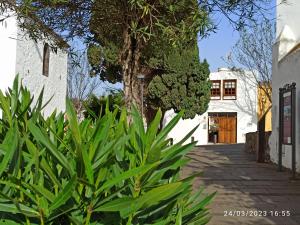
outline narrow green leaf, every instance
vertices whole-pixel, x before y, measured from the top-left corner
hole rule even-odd
[[[42,186],[41,185],[37,185],[31,184],[33,185],[28,185],[31,186],[34,191],[34,193],[38,193],[43,196],[51,202],[53,202],[55,198],[55,195],[50,191],[46,189]]]
[[[161,130],[157,136],[157,137],[154,144],[158,144],[167,137],[167,136],[172,129],[176,126],[178,122],[182,117],[184,113],[184,111],[182,111],[178,113],[166,126],[167,127],[165,127]]]
[[[179,145],[175,145],[171,146],[169,150],[165,152],[163,152],[162,156],[164,160],[162,161],[165,161],[177,156],[183,156],[185,155],[192,150],[195,146],[195,142],[194,142],[183,146],[178,144]]]
[[[70,174],[72,175],[73,174],[73,170],[68,161],[65,157],[51,142],[49,138],[42,133],[40,128],[38,127],[30,120],[28,126],[29,129],[31,133],[32,133],[36,140],[41,142],[51,153],[60,163],[62,167],[66,168],[69,173]]]
[[[17,109],[19,105],[18,102],[19,104],[19,97],[21,90],[20,88],[19,90],[19,76],[17,75],[14,80],[13,82],[13,86],[11,94],[10,103],[11,103],[10,106],[12,115],[16,115],[15,114],[17,111]]]
[[[68,99],[67,102],[67,113],[69,124],[70,130],[71,128],[72,136],[73,136],[75,140],[77,145],[80,146],[81,146],[81,139],[80,130],[79,128],[77,116],[72,103],[71,100]]]
[[[82,154],[85,167],[85,173],[89,182],[92,184],[94,184],[94,173],[91,161],[86,150],[86,146],[82,146],[81,151],[82,149]]]
[[[73,192],[75,188],[75,183],[76,185],[77,179],[75,175],[72,178],[64,188],[58,195],[50,206],[49,209],[51,211],[55,210],[56,209],[67,202],[72,195]]]
[[[42,105],[41,110],[42,110],[51,102],[54,97],[54,95],[53,95],[49,98],[50,99],[46,101],[48,102],[46,102]]]
[[[151,123],[148,129],[147,128],[146,137],[146,154],[149,151],[157,134],[158,129],[160,124],[161,116],[162,118],[162,113],[160,109],[159,109],[154,119]],[[149,152],[150,154],[152,153],[150,152]]]
[[[32,195],[28,190],[29,189],[24,188],[19,185],[19,184],[20,183],[16,184],[10,181],[0,181],[0,184],[4,184],[6,187],[10,187],[20,190],[23,194],[27,196],[35,203],[37,203],[36,198],[35,200],[35,196]]]
[[[182,183],[180,182],[175,182],[177,183],[172,183],[160,186],[149,191],[143,194],[144,195],[140,197],[137,203],[140,207],[144,207],[147,208],[147,207],[158,203],[163,200],[165,200],[177,194],[179,194],[178,193],[182,186]]]
[[[34,107],[34,111],[38,110],[36,111],[41,111],[42,107],[43,98],[44,94],[44,87],[43,87],[37,99]]]
[[[178,211],[177,218],[176,216],[176,221],[175,225],[182,225],[182,207],[180,207]]]
[[[61,187],[61,184],[52,170],[52,168],[50,167],[48,163],[44,158],[44,156],[41,161],[41,167],[50,178],[54,185],[58,185],[56,186]]]
[[[134,208],[135,206],[135,199],[128,197],[122,197],[124,198],[119,198],[115,200],[109,202],[93,210],[93,211],[98,212],[116,212],[120,211],[125,208],[129,207],[130,208]]]
[[[198,128],[200,125],[201,124],[198,125],[189,132],[178,144],[181,144],[179,145],[184,144],[184,142],[190,138]]]
[[[29,217],[38,217],[40,213],[33,209],[21,204],[17,204],[17,205],[10,203],[0,203],[0,210],[1,212],[14,213],[12,214],[20,213],[24,214]]]
[[[34,160],[36,168],[35,173],[35,181],[37,180],[39,172],[40,164],[39,156],[39,152],[38,150],[32,142],[31,142],[27,137],[25,141],[26,143],[27,149],[28,149],[32,157],[33,156],[34,156]]]
[[[212,200],[216,194],[216,192],[213,193],[206,197],[199,203],[198,202],[197,206],[193,207],[190,209],[185,210],[183,213],[183,217],[185,217],[195,213],[196,212],[200,210],[203,210]]]
[[[3,114],[2,117],[5,117],[8,121],[8,122],[11,127],[13,123],[12,120],[12,116],[10,110],[10,102],[9,104],[7,97],[6,99],[2,91],[0,89],[0,101],[1,109],[3,110]]]
[[[142,138],[143,139],[145,135],[145,130],[144,126],[143,119],[136,106],[133,106],[132,109],[131,113],[133,120],[132,127],[133,125],[136,129],[138,133]]]
[[[94,158],[96,151],[101,143],[102,143],[107,139],[111,125],[111,120],[104,116],[104,117],[100,119],[98,123],[96,125],[95,132],[92,139],[93,141],[93,147],[89,153],[89,158],[92,160]]]
[[[11,127],[6,135],[3,143],[0,147],[1,150],[6,152],[3,159],[0,164],[0,176],[1,178],[2,173],[6,170],[9,163],[13,157],[13,156],[15,152],[18,148],[18,133],[15,127],[12,128]]]
[[[107,203],[107,202],[111,202],[112,200],[113,199],[114,199],[119,196],[121,192],[127,188],[128,188],[128,185],[126,185],[124,186],[113,193],[112,193],[108,196],[101,200],[100,198],[93,199],[92,204],[93,204],[95,209]]]
[[[124,181],[129,178],[139,175],[144,174],[159,164],[159,162],[148,165],[139,167],[129,170],[106,182],[97,190],[95,194],[96,196],[100,194],[102,191],[115,185],[122,181]]]
[[[155,205],[164,200],[167,200],[181,192],[184,188],[184,185],[180,182],[176,182],[178,183],[172,183],[160,186],[149,191],[145,193],[141,196],[135,200],[135,204],[131,206],[133,207],[127,208],[121,208],[120,211],[122,218],[124,218],[128,216],[132,213],[142,208],[147,208],[151,206]]]

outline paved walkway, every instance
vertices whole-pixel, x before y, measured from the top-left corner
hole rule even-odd
[[[276,172],[276,166],[269,164],[257,164],[253,156],[244,152],[244,145],[210,145],[212,146],[198,147],[189,154],[192,160],[182,173],[185,175],[189,174],[193,171],[204,171],[203,177],[197,178],[194,185],[196,189],[204,185],[206,193],[219,192],[210,206],[212,215],[212,219],[208,225],[267,225],[271,224],[286,225],[300,225],[300,181],[289,181],[290,172]],[[232,213],[242,213],[241,211],[248,213],[248,216],[224,216],[225,210],[229,211],[232,210]],[[269,216],[250,216],[249,214],[260,213],[256,211],[266,211]],[[292,216],[278,216],[276,211],[289,211]]]

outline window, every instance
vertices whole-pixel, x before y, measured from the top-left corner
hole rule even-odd
[[[219,80],[212,80],[214,81],[210,81],[212,82],[211,91],[211,99],[221,99],[221,81]]]
[[[224,80],[223,85],[223,99],[234,100],[236,99],[236,88],[237,84],[236,80]]]
[[[48,77],[49,75],[49,69],[50,53],[50,48],[48,44],[46,43],[44,44],[43,55],[43,69],[42,73],[43,75]]]

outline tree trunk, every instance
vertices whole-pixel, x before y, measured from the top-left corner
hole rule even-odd
[[[136,106],[141,113],[141,103],[142,99],[141,86],[140,82],[137,77],[140,69],[140,61],[142,46],[142,40],[140,39],[134,38],[130,36],[129,31],[126,31],[124,35],[124,44],[121,56],[120,62],[122,66],[123,77],[124,87],[124,92],[125,104],[129,113],[131,110],[133,105],[137,105]],[[131,117],[132,116],[128,115],[128,122],[131,123]]]
[[[160,130],[162,130],[163,129],[165,124],[164,123],[164,119],[166,111],[163,110],[162,113],[162,117],[160,121]]]
[[[266,115],[265,113],[259,121],[258,124],[258,138],[257,161],[259,163],[264,163],[265,161],[266,142],[265,141],[265,125]]]
[[[266,148],[267,150],[266,141],[266,134],[265,130],[266,126],[266,117],[271,108],[271,106],[270,106],[265,110],[261,109],[261,110],[263,113],[263,114],[260,119],[259,117],[258,126],[258,136],[257,161],[259,163],[264,163],[266,159]]]

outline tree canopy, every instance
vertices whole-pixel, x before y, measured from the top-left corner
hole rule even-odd
[[[132,10],[136,10],[135,6],[137,6],[143,10],[144,14],[146,14],[162,9],[156,6],[163,4],[171,9],[180,2],[185,2],[172,0],[162,1],[136,0],[114,0],[110,1],[106,0],[46,0],[48,1],[40,0],[2,0],[0,3],[0,11],[11,9],[18,12],[19,22],[25,26],[31,33],[39,31],[40,26],[30,26],[34,23],[38,23],[38,20],[52,29],[63,33],[66,38],[71,38],[78,36],[89,38],[90,34],[90,28],[89,26],[93,10],[99,7],[112,18],[107,22],[108,25],[110,21],[121,24],[120,21],[125,21],[125,19],[120,12],[129,12],[124,16],[128,17]],[[249,20],[254,21],[259,17],[265,17],[266,12],[270,9],[268,7],[271,0],[202,0],[200,1],[196,1],[199,7],[210,16],[216,13],[221,13],[238,29],[239,29],[245,26]],[[24,18],[32,18],[32,23],[25,23]],[[128,5],[132,6],[131,11],[121,6]],[[151,15],[155,16],[153,13]],[[118,18],[121,20],[116,20]]]
[[[248,20],[252,20],[259,16],[263,16],[264,9],[263,5],[271,0],[205,0],[201,1],[195,0],[166,0],[162,1],[148,0],[62,0],[21,0],[16,2],[12,0],[5,0],[0,3],[0,9],[9,7],[18,12],[20,25],[28,30],[32,37],[39,37],[38,33],[41,31],[47,34],[45,26],[64,34],[66,38],[82,37],[90,47],[89,51],[90,59],[93,65],[93,71],[95,75],[99,74],[103,80],[108,78],[114,82],[122,80],[124,85],[125,103],[129,110],[132,104],[141,105],[137,75],[143,73],[152,77],[154,72],[147,65],[150,59],[159,59],[153,49],[163,49],[171,47],[186,46],[190,43],[194,44],[195,38],[199,33],[201,38],[217,28],[210,16],[219,11],[226,16],[238,30],[244,26]]]
[[[197,45],[192,48],[174,50],[171,54],[164,58],[165,64],[166,72],[154,77],[150,83],[148,89],[148,103],[152,106],[160,108],[164,111],[172,109],[176,112],[180,112],[182,109],[185,112],[183,118],[193,118],[198,114],[204,113],[207,109],[210,97],[209,66],[206,60],[200,64]]]

